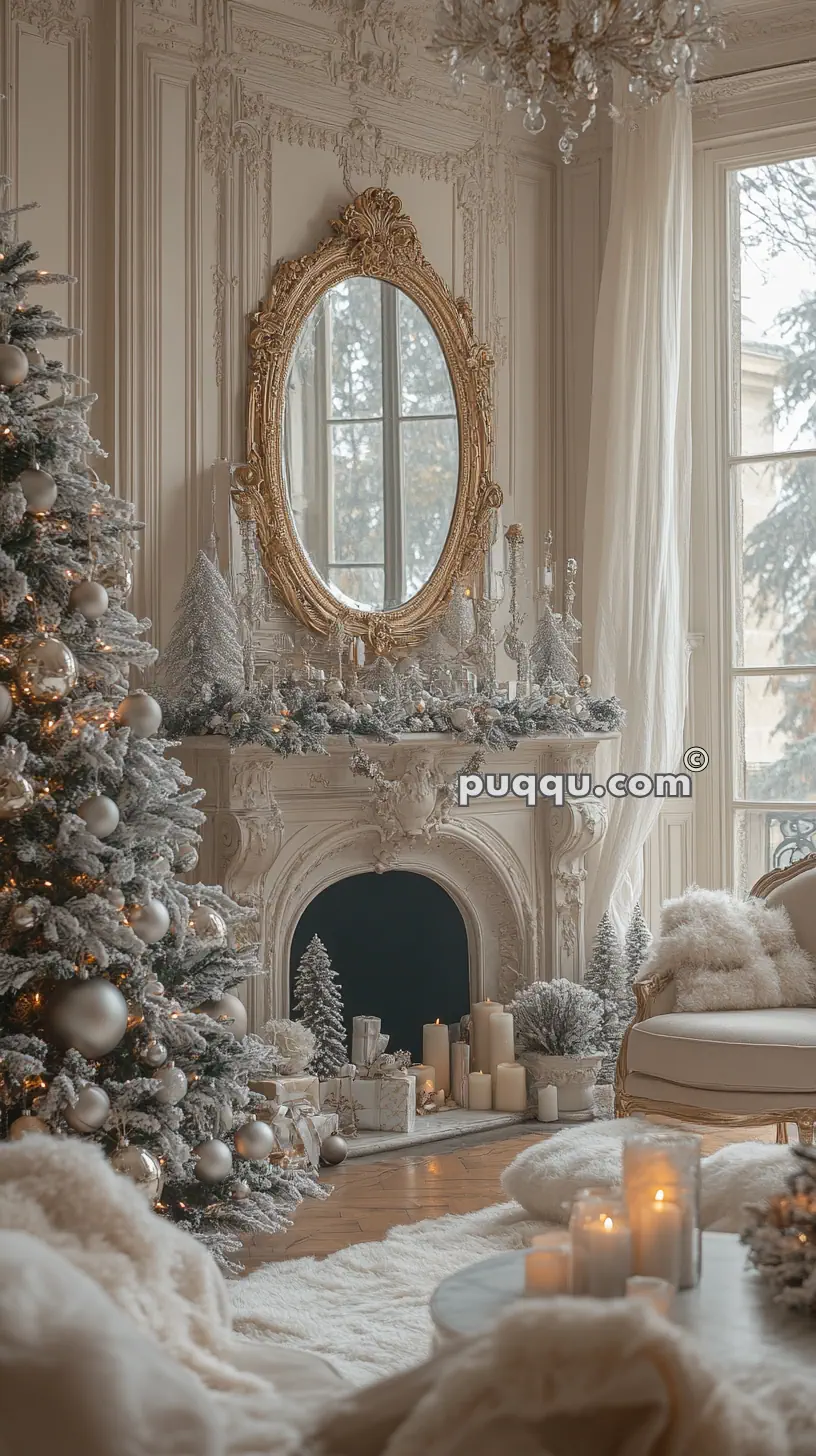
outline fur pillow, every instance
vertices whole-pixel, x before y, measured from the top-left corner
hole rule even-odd
[[[741,900],[724,890],[707,890],[691,887],[682,897],[665,902],[661,914],[661,931],[638,975],[638,981],[663,970],[671,973],[674,982],[675,1010],[689,1012],[760,1009],[787,1006],[811,1006],[816,1004],[816,966],[809,955],[797,944],[790,918],[783,906],[770,907],[761,899]]]

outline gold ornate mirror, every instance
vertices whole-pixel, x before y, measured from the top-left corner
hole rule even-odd
[[[339,618],[349,633],[363,636],[376,652],[398,651],[418,641],[444,607],[454,580],[464,581],[480,563],[502,495],[492,478],[491,354],[474,337],[470,307],[453,296],[422,253],[415,228],[394,193],[374,187],[361,194],[330,224],[332,231],[311,254],[280,264],[249,339],[252,358],[246,465],[237,472],[233,494],[238,514],[255,519],[263,564],[282,603],[309,629],[324,635]]]

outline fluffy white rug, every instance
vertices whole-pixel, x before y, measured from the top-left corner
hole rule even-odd
[[[383,1241],[356,1245],[320,1260],[305,1258],[267,1265],[231,1287],[236,1331],[255,1340],[275,1339],[328,1357],[343,1376],[360,1385],[401,1370],[427,1357],[432,1343],[428,1299],[441,1278],[477,1260],[527,1245],[532,1234],[565,1217],[564,1204],[578,1186],[616,1182],[620,1176],[622,1138],[632,1126],[631,1120],[571,1129],[526,1148],[504,1176],[505,1189],[527,1204],[527,1213],[516,1201],[464,1216],[450,1216],[392,1229]],[[790,1160],[789,1150],[764,1144],[734,1144],[704,1160],[704,1226],[734,1232],[741,1227],[743,1205],[781,1188]]]

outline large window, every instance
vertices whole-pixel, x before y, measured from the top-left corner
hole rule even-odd
[[[816,849],[816,158],[808,157],[729,172],[731,245],[731,363],[729,467],[733,527],[731,645],[733,777],[732,794],[737,881],[746,890],[765,869],[784,865]]]

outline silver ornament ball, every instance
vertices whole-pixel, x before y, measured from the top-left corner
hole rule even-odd
[[[13,711],[14,705],[13,699],[9,690],[5,684],[0,684],[0,727],[4,726],[10,718]]]
[[[38,515],[45,514],[52,509],[57,499],[57,485],[50,473],[38,468],[30,468],[22,471],[18,477],[16,482],[21,488],[26,501],[26,510],[28,514]]]
[[[58,983],[48,999],[45,1015],[47,1030],[52,1040],[63,1050],[72,1048],[88,1059],[95,1060],[108,1055],[119,1043],[127,1030],[128,1018],[127,1002],[118,989],[101,976],[85,979],[74,979]]]
[[[196,846],[192,845],[183,845],[178,848],[176,862],[178,869],[183,872],[188,872],[195,868],[198,863],[199,855]]]
[[[210,1139],[193,1148],[193,1155],[196,1159],[195,1176],[199,1181],[208,1184],[218,1183],[230,1176],[233,1166],[233,1159],[229,1147],[219,1139]]]
[[[121,889],[117,886],[112,886],[107,888],[103,892],[104,896],[116,910],[123,910],[125,903],[125,897]]]
[[[233,1139],[236,1153],[241,1157],[248,1160],[263,1160],[276,1148],[276,1139],[272,1128],[268,1123],[257,1120],[249,1120],[236,1130]]]
[[[19,1140],[31,1134],[40,1134],[49,1135],[51,1130],[48,1126],[37,1117],[25,1112],[10,1125],[8,1133],[9,1140]]]
[[[78,1133],[91,1133],[101,1129],[110,1112],[110,1101],[106,1092],[100,1087],[90,1083],[85,1083],[79,1089],[76,1103],[72,1106],[67,1106],[63,1111],[64,1120],[72,1130]]]
[[[35,796],[33,785],[24,775],[14,772],[0,773],[0,820],[8,820],[16,818],[33,805]]]
[[[108,592],[99,581],[82,580],[73,587],[70,593],[68,605],[71,610],[78,611],[88,620],[97,620],[108,610],[109,604]]]
[[[37,703],[55,702],[65,697],[73,688],[77,680],[77,665],[73,654],[67,646],[57,638],[49,635],[35,639],[26,645],[19,654],[17,665],[18,682],[24,694]]]
[[[132,1144],[124,1140],[110,1156],[110,1162],[115,1171],[130,1178],[147,1196],[151,1202],[155,1202],[160,1196],[163,1187],[164,1177],[160,1163],[151,1152],[144,1148]]]
[[[152,1068],[160,1068],[168,1059],[168,1048],[161,1040],[150,1039],[140,1052],[140,1060],[146,1065]]]
[[[153,1079],[160,1084],[160,1089],[156,1094],[156,1100],[164,1105],[175,1105],[182,1100],[188,1089],[188,1080],[183,1070],[175,1065],[172,1061],[168,1061],[162,1066],[156,1069],[153,1075]]]
[[[329,1166],[339,1165],[347,1158],[348,1148],[346,1140],[339,1134],[331,1134],[322,1140],[320,1148],[320,1158],[323,1163]]]
[[[226,991],[220,998],[209,1000],[203,1003],[196,1009],[199,1013],[207,1015],[216,1020],[230,1022],[229,1029],[236,1038],[241,1039],[246,1035],[248,1024],[247,1010],[238,997]]]
[[[150,899],[142,905],[134,906],[128,915],[129,922],[136,935],[147,944],[157,943],[167,932],[170,925],[170,916],[164,904],[157,899]]]
[[[121,557],[117,557],[114,561],[106,565],[98,565],[95,569],[94,575],[95,581],[103,586],[106,590],[110,599],[118,603],[124,601],[130,593],[133,583],[133,573],[131,564]]]
[[[12,920],[16,929],[23,930],[30,930],[36,925],[38,916],[34,905],[30,902],[24,902],[16,907],[12,913]]]
[[[188,925],[190,932],[203,941],[214,942],[225,938],[227,931],[226,923],[219,913],[209,906],[202,904],[194,904],[191,909]]]
[[[114,801],[104,794],[96,794],[85,800],[77,807],[76,812],[84,821],[91,833],[100,839],[105,839],[114,833],[119,824],[120,816],[118,807]]]
[[[135,737],[149,737],[155,735],[162,723],[162,714],[160,706],[154,698],[142,690],[133,690],[121,701],[117,710],[117,718],[119,723],[130,728]]]
[[[26,380],[29,370],[29,362],[24,351],[15,345],[8,343],[0,343],[0,387],[7,388],[12,388],[21,384]]]
[[[44,356],[41,351],[35,348],[27,348],[25,352],[29,365],[29,369],[42,369],[46,367],[46,362]]]
[[[165,986],[157,979],[152,977],[146,982],[145,991],[146,996],[153,998],[158,998],[163,996],[165,991]]]
[[[229,1186],[229,1194],[231,1201],[238,1202],[244,1201],[251,1196],[251,1190],[249,1184],[240,1179],[235,1179]]]

